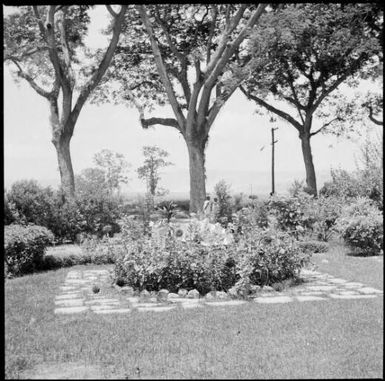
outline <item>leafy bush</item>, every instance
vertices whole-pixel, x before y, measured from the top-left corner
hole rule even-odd
[[[5,236],[4,246],[5,252],[5,261],[8,272],[11,276],[24,274],[35,270],[41,264],[44,254],[45,248],[53,242],[54,237],[52,233],[44,227],[33,225],[24,226],[18,225],[7,225],[4,230]]]
[[[312,218],[314,222],[312,226],[313,233],[318,240],[326,242],[331,238],[334,232],[334,226],[337,219],[340,215],[343,202],[340,198],[334,197],[325,197],[321,196],[317,199],[314,199],[308,206],[308,213]]]
[[[326,182],[320,190],[319,194],[326,197],[330,197],[332,196],[344,199],[354,199],[360,197],[368,198],[375,202],[375,204],[381,211],[383,208],[383,168],[379,166],[377,167],[370,167],[356,171],[351,173],[344,170],[331,170],[331,175],[332,179],[330,182]]]
[[[310,257],[309,253],[304,253],[301,249],[296,239],[286,232],[271,229],[251,232],[246,234],[234,247],[236,251],[237,265],[237,272],[239,276],[237,287],[241,287],[246,288],[251,285],[269,285],[274,283],[281,282],[286,279],[297,277],[301,268],[309,261]]]
[[[55,196],[51,188],[47,187],[46,188],[42,187],[34,180],[20,180],[13,183],[10,189],[6,194],[6,198],[9,205],[13,210],[14,217],[12,222],[25,224],[30,223],[41,226],[48,227],[52,218],[52,210]]]
[[[336,230],[340,233],[346,244],[359,253],[366,255],[378,255],[383,253],[383,214],[374,206],[372,201],[367,199],[359,198],[357,201],[347,206],[343,209],[341,217],[337,219],[336,226]]]
[[[312,203],[313,197],[305,193],[302,192],[296,197],[275,196],[267,202],[269,211],[272,212],[276,219],[277,228],[288,232],[298,238],[299,235],[311,230],[315,221],[314,218],[309,210],[308,205]]]
[[[326,242],[314,241],[300,241],[298,242],[300,249],[306,253],[324,253],[328,251],[329,247],[327,243]]]
[[[238,228],[238,232],[248,230],[252,230],[258,228],[267,228],[269,223],[268,213],[268,209],[266,203],[255,200],[247,207],[242,208],[237,214],[236,222],[235,224]]]

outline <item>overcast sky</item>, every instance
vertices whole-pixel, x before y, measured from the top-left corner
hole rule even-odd
[[[169,159],[176,164],[164,170],[164,186],[175,192],[187,192],[189,188],[188,161],[186,144],[176,130],[170,127],[158,126],[152,129],[144,130],[140,126],[137,110],[124,105],[118,106],[106,105],[98,106],[86,104],[81,113],[77,123],[71,145],[72,159],[75,173],[93,165],[92,160],[94,154],[105,148],[124,154],[127,160],[132,165],[130,191],[140,191],[145,188],[137,178],[135,170],[143,161],[141,150],[144,145],[157,145],[170,153]],[[271,147],[271,124],[268,117],[262,117],[256,114],[254,104],[246,99],[242,93],[236,92],[223,108],[213,125],[206,153],[207,187],[209,192],[221,177],[230,182],[234,191],[250,192],[252,186],[253,193],[266,192],[270,187]],[[4,67],[4,174],[6,187],[16,180],[28,178],[36,179],[43,184],[56,186],[59,182],[59,175],[55,150],[51,142],[48,106],[46,100],[34,92],[26,82],[15,84],[9,73],[9,69]],[[295,177],[302,180],[305,176],[304,166],[297,132],[293,127],[278,120],[273,126],[280,128],[276,131],[276,163],[277,180],[277,192],[284,192]],[[330,169],[340,167],[350,170],[356,169],[354,157],[357,150],[357,143],[341,140],[328,136],[317,135],[312,141],[313,154],[316,170],[321,180],[325,179]],[[97,33],[105,22],[106,11],[102,5],[93,12],[92,24],[88,42],[93,47],[105,46],[105,39]],[[167,106],[151,116],[172,116],[171,110]],[[372,88],[373,84],[362,84],[362,89]],[[322,182],[318,181],[320,187]]]

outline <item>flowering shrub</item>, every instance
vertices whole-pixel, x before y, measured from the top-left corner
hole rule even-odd
[[[276,218],[277,224],[277,228],[288,232],[298,238],[299,235],[311,230],[315,221],[313,216],[309,211],[308,205],[310,205],[313,199],[312,196],[305,193],[301,193],[296,197],[287,197],[281,196],[279,197],[275,196],[267,203],[270,213],[271,211]]]
[[[5,255],[4,257],[8,274],[12,276],[19,275],[34,271],[40,264],[44,255],[45,248],[53,242],[54,236],[49,230],[43,227],[34,225],[23,226],[19,225],[9,225],[4,228],[5,238],[4,243]]]
[[[271,230],[267,230],[257,231],[244,235],[235,247],[237,262],[237,272],[240,276],[240,280],[244,283],[248,283],[252,285],[265,285],[274,283],[297,276],[301,268],[307,263],[310,258],[309,254],[303,252],[300,248],[297,240],[287,232]]]
[[[341,213],[341,209],[343,204],[341,198],[331,197],[325,197],[321,196],[317,199],[314,199],[308,207],[308,212],[312,217],[314,221],[312,228],[313,228],[313,233],[318,240],[326,242],[331,238],[334,232],[334,226],[337,219]]]
[[[143,235],[140,230],[136,233],[130,232],[125,221],[122,225],[122,231],[120,235],[104,242],[104,250],[115,257],[115,281],[121,285],[126,284],[131,286],[138,290],[156,291],[165,288],[172,292],[176,292],[179,288],[196,289],[203,295],[211,290],[228,290],[236,284],[260,285],[274,283],[296,275],[309,257],[301,251],[295,239],[287,233],[256,230],[242,235],[237,244],[230,242],[226,245],[220,243],[210,244],[202,240],[197,223],[191,224],[190,232],[184,236],[184,241],[176,236],[177,229],[164,230],[164,235]]]
[[[251,230],[257,228],[267,228],[269,223],[268,214],[268,209],[266,204],[262,202],[257,201],[253,201],[248,207],[244,207],[237,213],[236,224],[242,228],[242,230]]]
[[[383,253],[383,217],[381,212],[373,204],[369,199],[360,198],[354,203],[343,208],[341,217],[337,219],[336,226],[336,230],[340,233],[346,244],[355,250],[365,255],[378,255]]]

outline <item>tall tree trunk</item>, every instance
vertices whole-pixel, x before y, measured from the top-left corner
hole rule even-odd
[[[317,190],[316,177],[311,148],[310,141],[310,135],[305,133],[300,136],[301,142],[302,151],[305,165],[306,175],[306,184],[309,189],[309,193],[317,197]]]
[[[204,152],[205,148],[205,144],[201,143],[193,142],[186,140],[187,148],[188,146],[189,160],[190,182],[190,212],[198,213],[202,212],[205,199],[206,195],[205,180],[205,156]]]
[[[70,144],[71,136],[62,135],[58,138],[52,140],[53,143],[56,149],[60,175],[61,179],[61,185],[65,195],[66,199],[73,199],[75,196],[75,190],[74,175],[71,158],[70,151]]]

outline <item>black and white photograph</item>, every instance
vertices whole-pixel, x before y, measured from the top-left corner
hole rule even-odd
[[[379,2],[356,2],[188,3],[74,4],[58,5],[3,3],[3,164],[4,214],[4,379],[383,379],[383,5]]]

